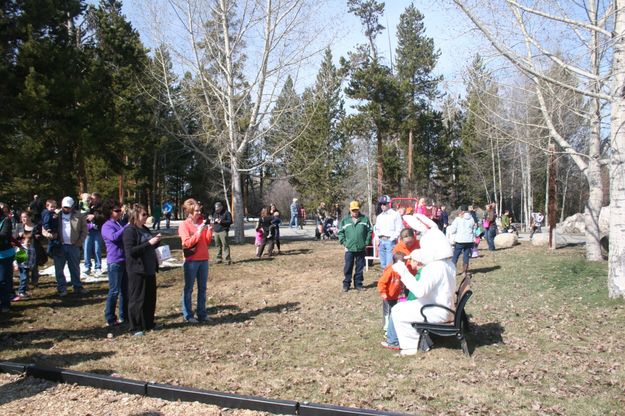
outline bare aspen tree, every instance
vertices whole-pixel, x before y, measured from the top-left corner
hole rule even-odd
[[[541,2],[518,0],[478,0],[472,1],[452,0],[484,35],[495,49],[534,82],[545,126],[554,142],[569,155],[585,176],[590,190],[585,212],[587,260],[601,260],[599,218],[605,191],[601,178],[601,167],[609,163],[610,181],[610,239],[608,287],[610,297],[625,297],[625,73],[625,3],[621,0],[591,0],[583,1],[545,0]],[[553,85],[580,94],[586,98],[588,110],[583,114],[589,125],[586,152],[581,152],[571,145],[570,140],[558,130],[547,107],[545,91]],[[556,65],[576,75],[575,82],[564,82],[551,76],[547,70],[550,65]],[[602,132],[609,128],[609,162],[602,144]],[[609,119],[610,123],[602,124],[604,118]]]
[[[261,149],[273,127],[280,122],[280,114],[271,113],[287,76],[296,76],[306,64],[326,47],[315,40],[325,31],[318,27],[319,2],[308,0],[158,0],[145,5],[156,16],[153,21],[163,20],[162,15],[167,14],[172,21],[164,23],[162,30],[169,30],[173,25],[178,29],[176,34],[160,40],[194,80],[193,93],[182,98],[186,107],[193,108],[196,114],[195,121],[201,125],[200,133],[185,136],[184,141],[202,157],[210,160],[221,168],[223,178],[214,178],[225,186],[225,176],[229,176],[235,240],[241,242],[244,236],[243,176],[259,171],[278,157],[298,139],[306,125],[305,119],[301,124],[302,130],[262,151],[262,157],[250,158],[250,152]],[[216,150],[214,155],[205,155],[207,145]],[[177,104],[172,99],[171,103],[173,112]],[[229,192],[225,188],[226,200]]]

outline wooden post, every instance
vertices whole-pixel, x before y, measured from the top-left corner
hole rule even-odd
[[[555,156],[555,144],[550,144],[548,148],[549,154],[549,167],[548,188],[549,204],[548,208],[549,232],[549,247],[554,251],[556,247],[556,243],[553,235],[556,223],[556,176],[557,164]]]

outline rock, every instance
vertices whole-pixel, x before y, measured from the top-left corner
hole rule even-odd
[[[585,223],[584,214],[578,213],[573,215],[566,218],[563,222],[559,223],[556,227],[557,232],[561,234],[583,234],[585,231]]]
[[[547,232],[538,233],[534,234],[532,241],[532,245],[540,247],[540,246],[547,247],[549,243],[549,234],[548,230],[544,230]],[[554,234],[553,235],[555,240],[556,248],[560,248],[570,243],[567,240],[563,235],[558,232],[554,230]]]
[[[496,234],[494,241],[496,249],[510,248],[517,244],[518,244],[518,236],[514,233],[502,233],[497,235]]]

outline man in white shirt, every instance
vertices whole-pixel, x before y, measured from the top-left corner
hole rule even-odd
[[[387,265],[392,264],[393,250],[397,243],[401,231],[404,227],[401,215],[396,211],[390,207],[390,196],[384,195],[379,198],[381,212],[377,216],[374,231],[379,240],[379,256],[382,269],[383,271]]]
[[[87,227],[85,217],[73,209],[74,207],[74,200],[68,196],[62,199],[62,210],[59,220],[59,234],[60,245],[56,247],[53,254],[55,270],[55,274],[59,296],[63,297],[67,295],[66,280],[64,273],[65,264],[67,263],[74,292],[78,294],[86,294],[87,290],[83,286],[80,280],[80,257],[81,249],[87,236]]]

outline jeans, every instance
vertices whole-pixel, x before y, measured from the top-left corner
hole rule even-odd
[[[386,335],[387,341],[388,344],[395,345],[399,343],[398,339],[393,322],[391,314],[389,310],[388,321],[388,323]]]
[[[495,251],[495,247],[494,240],[497,233],[497,228],[493,223],[486,231],[486,237],[488,245],[488,250],[491,251]]]
[[[454,250],[452,260],[455,266],[459,257],[462,252],[463,255],[463,265],[468,266],[471,253],[474,243],[462,243],[456,242],[454,246]]]
[[[397,243],[397,240],[379,239],[379,254],[380,262],[382,270],[386,269],[386,265],[393,264],[393,250]]]
[[[107,264],[109,289],[105,306],[105,318],[107,323],[111,324],[116,322],[117,318],[115,314],[116,304],[119,296],[119,321],[127,321],[127,315],[128,307],[127,303],[128,297],[128,279],[125,267],[125,263],[121,262],[119,263],[111,263]]]
[[[354,287],[358,288],[363,286],[363,271],[365,264],[365,251],[354,252],[346,251],[344,257],[345,261],[344,266],[344,273],[343,288],[349,288],[351,284],[352,278],[352,272],[355,264],[355,271],[353,277],[354,283]]]
[[[208,277],[209,265],[207,260],[191,261],[185,260],[183,267],[184,273],[184,286],[182,300],[182,310],[184,319],[188,320],[194,317],[192,306],[192,294],[195,281],[197,280],[198,291],[197,296],[197,316],[198,320],[204,320],[207,318],[206,303],[206,292]]]
[[[13,293],[13,263],[14,257],[11,257],[0,259],[0,310],[8,310],[10,305],[11,300]]]
[[[383,330],[387,330],[391,309],[398,301],[396,300],[383,300]]]
[[[230,250],[228,239],[228,231],[222,231],[218,232],[214,232],[213,236],[217,250],[216,259],[217,262],[221,262],[223,258],[223,260],[228,263],[232,262],[231,261]]]
[[[80,281],[80,248],[77,246],[69,244],[63,244],[55,249],[54,258],[55,275],[57,283],[57,290],[61,293],[66,291],[66,279],[64,273],[64,267],[67,262],[69,270],[70,271],[71,283],[75,289],[81,288],[82,284]]]
[[[289,224],[290,228],[297,228],[298,226],[298,215],[296,214],[291,213],[291,218]]]
[[[28,268],[19,264],[19,271],[20,277],[19,281],[18,294],[22,294],[27,292],[28,286],[29,277],[32,284],[38,283],[38,268],[36,264],[33,268]]]
[[[91,264],[92,254],[95,259],[95,270],[101,271],[101,249],[103,245],[103,242],[100,230],[90,230],[85,241],[84,246],[84,256],[85,268],[88,273],[91,269]]]
[[[160,230],[160,227],[161,217],[154,217],[154,222],[152,228],[154,230]]]

